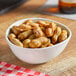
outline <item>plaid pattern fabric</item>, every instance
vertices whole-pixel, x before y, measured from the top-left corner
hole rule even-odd
[[[46,75],[46,74],[34,71],[33,71],[29,69],[24,68],[19,66],[14,65],[3,62],[0,61],[0,76],[49,76],[51,75]]]

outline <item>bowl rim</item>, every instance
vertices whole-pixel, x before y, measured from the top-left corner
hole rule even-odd
[[[40,49],[40,50],[52,48],[60,45],[65,43],[65,42],[71,38],[72,34],[71,30],[65,25],[57,21],[45,18],[41,18],[40,17],[36,18],[28,18],[22,19],[17,21],[12,24],[7,28],[5,37],[7,42],[11,44],[11,45],[15,45],[14,46],[19,48],[26,49],[35,50],[33,49],[37,50],[35,49],[39,50]],[[9,31],[12,26],[14,26],[15,23],[21,21],[25,21],[30,19],[35,20],[45,20],[53,22],[55,22],[66,29],[69,33],[69,35],[67,39],[59,43],[54,45],[55,46],[44,47],[46,48],[26,48],[18,46],[12,43],[8,38]],[[22,23],[23,23],[24,22],[22,22]]]

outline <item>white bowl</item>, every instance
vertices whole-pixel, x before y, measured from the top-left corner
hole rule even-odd
[[[44,63],[59,55],[64,49],[69,41],[72,35],[72,34],[69,28],[63,24],[52,20],[41,18],[26,18],[28,19],[23,19],[18,21],[14,23],[7,29],[6,34],[6,41],[7,39],[8,44],[10,47],[15,56],[21,60],[28,63],[33,64],[37,64]],[[60,26],[67,30],[69,34],[68,38],[62,42],[57,44],[56,45],[44,48],[34,48],[36,49],[28,48],[23,48],[15,45],[9,41],[8,37],[9,31],[10,33],[10,28],[12,28],[12,26],[17,25],[17,26],[21,24],[25,21],[29,19],[31,19],[35,21],[38,20],[45,20],[55,22]]]

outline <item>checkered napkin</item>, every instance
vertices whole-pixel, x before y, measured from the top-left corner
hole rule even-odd
[[[14,65],[3,62],[0,61],[0,76],[49,76],[51,75],[46,75],[46,74],[34,71],[33,71],[29,69],[24,68],[19,66]]]

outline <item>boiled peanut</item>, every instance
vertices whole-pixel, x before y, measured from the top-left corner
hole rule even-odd
[[[43,21],[39,20],[39,21],[36,22],[38,23],[40,27],[47,27],[49,25],[45,23],[47,22]]]
[[[58,40],[58,35],[54,34],[56,35],[53,35],[52,39],[52,43],[55,44]]]
[[[8,37],[10,39],[15,38],[17,36],[15,34],[11,33],[10,33]]]
[[[35,39],[36,38],[34,34],[33,34],[29,36],[28,39]]]
[[[39,24],[35,23],[31,23],[30,26],[35,27],[39,27]]]
[[[14,37],[17,37],[13,34],[9,34],[9,37],[8,37],[12,43],[18,46],[23,47],[23,45],[19,40]]]
[[[67,39],[68,34],[66,30],[62,30],[62,31],[58,39],[59,42],[61,42],[65,40],[66,39]]]
[[[57,27],[54,33],[55,34],[59,36],[61,33],[61,27]]]
[[[51,43],[47,46],[53,46],[53,44]]]
[[[47,37],[49,37],[53,36],[53,32],[52,28],[46,28],[45,34],[46,32]]]
[[[29,24],[33,23],[33,20],[27,20],[22,23],[24,24]]]
[[[19,27],[19,28],[24,30],[25,31],[33,29],[32,28],[30,25],[26,24],[21,24]]]
[[[58,40],[58,38],[61,33],[61,27],[57,27],[55,31],[54,30],[54,34],[52,38],[52,43],[55,44]]]
[[[23,47],[23,45],[18,39],[14,38],[12,39],[10,39],[13,44],[14,42],[14,44],[19,46],[22,47]]]
[[[19,28],[19,26],[13,26],[11,29],[14,34],[17,35],[24,31],[24,30]]]
[[[33,39],[29,44],[29,46],[32,48],[37,48],[41,46],[41,45],[46,43],[50,40],[48,38],[44,37],[40,37],[36,39]]]
[[[34,34],[36,37],[40,37],[44,36],[44,34],[42,30],[41,31],[40,27],[36,28],[33,29]]]
[[[28,30],[28,31],[23,32],[18,35],[18,39],[20,40],[24,40],[25,39],[32,34],[32,30]]]
[[[30,47],[33,48],[37,48],[41,46],[41,45],[40,41],[39,41],[35,39],[36,40],[32,40],[29,44]]]
[[[56,27],[57,27],[55,22],[51,22],[49,26],[46,27],[52,28],[53,31],[55,31]]]
[[[45,21],[45,22],[48,26],[51,22],[49,21]]]
[[[46,29],[45,27],[40,27],[40,28],[44,33]]]
[[[50,42],[45,43],[47,44],[41,45],[41,48],[44,48],[48,46],[49,44],[50,46]]]
[[[29,48],[29,43],[32,41],[29,39],[25,39],[23,42],[23,47],[28,48]]]

